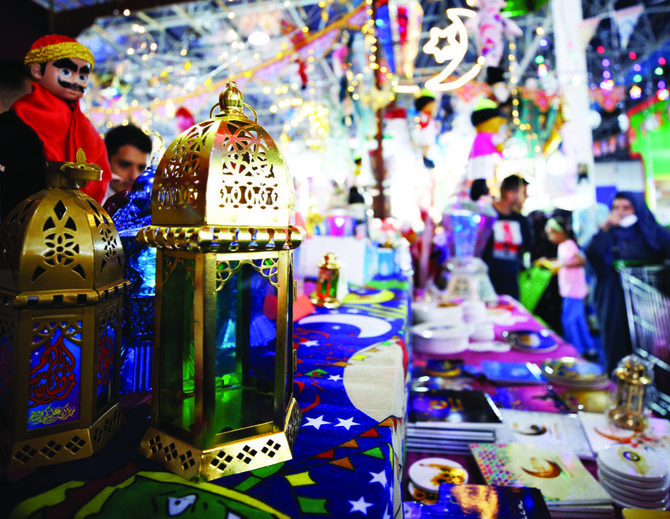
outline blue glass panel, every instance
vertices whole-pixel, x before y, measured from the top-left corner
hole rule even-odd
[[[81,346],[72,341],[80,335],[69,335],[64,333],[61,327],[56,326],[51,338],[32,351],[30,358],[29,389],[28,400],[28,430],[42,427],[66,423],[78,420],[81,367]]]
[[[110,402],[114,393],[116,352],[117,332],[110,322],[108,321],[100,336],[98,347],[97,372],[97,410],[100,411]]]

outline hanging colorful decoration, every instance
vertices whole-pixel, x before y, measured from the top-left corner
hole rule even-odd
[[[423,10],[418,0],[390,0],[388,6],[392,38],[392,53],[394,57],[395,67],[391,72],[407,79],[412,79],[414,70],[414,63],[419,47],[423,17]]]
[[[460,8],[453,8],[446,11],[447,17],[452,23],[444,29],[434,27],[430,29],[430,38],[423,48],[423,52],[433,56],[439,65],[448,62],[444,70],[426,82],[426,88],[438,91],[446,91],[458,88],[476,77],[485,62],[485,58],[480,56],[477,61],[468,71],[452,81],[445,82],[456,70],[466,55],[468,48],[468,34],[466,26],[461,18],[472,18],[477,14],[472,10]],[[446,39],[446,44],[439,48],[442,39]]]
[[[548,4],[549,0],[507,0],[506,5],[502,10],[502,14],[505,16],[512,17],[522,16],[538,10]]]
[[[610,88],[590,88],[590,97],[593,102],[597,103],[600,107],[609,112],[614,111],[626,95],[624,86],[621,85]]]
[[[479,55],[484,57],[488,67],[500,67],[505,47],[504,42],[505,37],[511,38],[522,34],[520,27],[514,22],[502,16],[501,11],[506,5],[506,0],[477,0],[478,12],[466,23],[474,32]]]
[[[547,97],[539,95],[531,89],[524,89],[521,96],[519,109],[514,108],[518,115],[515,120],[518,119],[514,138],[518,141],[524,141],[528,157],[535,157],[546,156],[555,151],[560,143],[560,131],[563,125],[562,104],[560,97],[556,96]],[[543,100],[539,105],[535,103],[534,98]],[[550,99],[549,105],[544,104],[545,99]]]

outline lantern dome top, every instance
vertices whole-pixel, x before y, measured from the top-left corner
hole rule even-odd
[[[82,181],[100,179],[100,168],[93,164],[86,164],[84,153],[77,153],[77,163],[65,162],[49,162],[47,177],[47,188],[29,197],[14,208],[0,226],[0,291],[13,296],[14,307],[91,304],[116,294],[125,288],[123,251],[118,234],[110,216],[98,203],[77,188]]]
[[[227,226],[261,228],[288,228],[294,216],[294,198],[293,183],[285,162],[274,140],[257,122],[255,112],[244,102],[242,94],[234,82],[230,82],[219,97],[219,113],[208,119],[193,126],[178,136],[168,147],[159,163],[152,191],[152,222],[154,226],[175,227]],[[246,105],[254,114],[254,121],[248,119],[243,110]]]
[[[628,384],[645,386],[650,385],[653,381],[653,368],[649,362],[634,354],[625,357],[620,361],[615,371],[616,378],[617,377]]]

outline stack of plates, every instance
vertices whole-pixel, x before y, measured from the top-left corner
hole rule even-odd
[[[459,353],[464,351],[468,348],[469,342],[469,337],[473,330],[470,326],[461,324],[451,325],[436,321],[432,321],[413,326],[412,331],[415,350],[425,353],[434,354],[446,354]]]
[[[601,389],[607,386],[609,382],[608,377],[602,367],[595,363],[572,357],[560,357],[562,358],[545,361],[542,365],[542,371],[544,376],[548,382],[574,388],[585,389]]]
[[[487,322],[488,318],[487,308],[484,301],[474,300],[464,301],[462,305],[463,313],[463,317],[466,323],[470,323],[471,324]]]
[[[463,323],[463,307],[434,300],[432,301],[413,302],[412,307],[412,312],[416,323],[421,323],[431,321],[439,321],[445,324],[449,324],[454,325]]]
[[[418,460],[411,465],[408,472],[409,478],[409,491],[415,499],[425,502],[436,502],[438,498],[440,484],[444,483],[451,484],[465,484],[468,480],[468,473],[460,463],[445,458],[433,457]]]
[[[652,450],[634,449],[627,445],[615,444],[599,452],[597,460],[599,481],[612,497],[615,503],[623,508],[635,508],[659,510],[665,510],[670,504],[669,494],[670,484],[670,478],[668,468],[661,454]]]

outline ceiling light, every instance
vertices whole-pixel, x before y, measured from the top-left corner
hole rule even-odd
[[[264,46],[268,44],[270,40],[270,38],[268,34],[262,31],[256,30],[249,35],[248,40],[249,43],[254,46]]]

